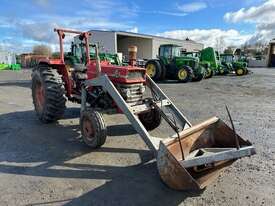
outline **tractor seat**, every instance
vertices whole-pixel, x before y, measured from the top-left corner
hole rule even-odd
[[[72,69],[73,67],[74,71],[81,72],[85,72],[87,69],[85,65],[84,64],[76,63],[74,65],[73,63]]]

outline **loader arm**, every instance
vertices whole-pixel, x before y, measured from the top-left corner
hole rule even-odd
[[[85,80],[85,87],[87,88],[93,86],[101,86],[113,99],[117,105],[123,112],[136,130],[150,149],[156,152],[158,151],[161,138],[154,137],[150,135],[138,118],[137,114],[151,109],[152,105],[150,102],[145,102],[142,104],[132,106],[127,104],[119,92],[111,81],[107,75],[102,75],[92,80]],[[181,130],[191,127],[191,124],[186,118],[176,107],[171,101],[152,80],[151,78],[147,76],[147,81],[146,83],[148,88],[150,88],[151,92],[155,94],[158,99],[154,102],[154,106],[160,109],[164,107],[169,110],[170,114],[171,114],[176,118]],[[86,107],[86,97],[87,93],[84,87],[82,90],[82,100],[81,111],[84,111]]]

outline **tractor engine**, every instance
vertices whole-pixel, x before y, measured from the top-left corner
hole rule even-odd
[[[101,75],[106,74],[120,93],[124,100],[131,105],[134,105],[139,103],[142,101],[144,92],[145,92],[146,69],[133,66],[119,66],[113,65],[107,61],[101,61]],[[90,93],[90,102],[97,102],[97,106],[105,108],[114,108],[115,105],[111,97],[99,88],[93,88]],[[96,61],[92,61],[87,67],[87,80],[97,78]]]

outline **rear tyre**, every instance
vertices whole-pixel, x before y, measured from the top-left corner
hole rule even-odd
[[[178,69],[177,74],[177,80],[182,83],[187,83],[192,81],[193,72],[191,68],[187,66],[185,66],[180,69]]]
[[[32,76],[32,94],[33,102],[37,116],[44,123],[49,123],[54,122],[61,118],[64,114],[66,101],[65,92],[65,88],[61,77],[56,70],[52,68],[47,65],[38,65],[38,67],[33,71]]]
[[[82,113],[80,119],[80,125],[82,137],[85,144],[92,148],[98,148],[102,146],[105,143],[107,135],[107,130],[103,119],[101,114],[99,112],[91,110],[87,110],[83,112]]]
[[[145,66],[146,70],[146,72],[152,79],[156,81],[160,80],[162,73],[162,68],[159,62],[155,60],[149,60],[146,64]]]
[[[160,62],[161,68],[161,75],[159,79],[160,80],[162,81],[166,79],[166,68],[164,64],[163,66]]]
[[[143,113],[142,113],[138,115],[139,119],[145,128],[149,131],[151,131],[158,127],[161,123],[162,118],[160,112],[156,109],[152,109],[147,112]]]

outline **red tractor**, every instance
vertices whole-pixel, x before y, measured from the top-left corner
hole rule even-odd
[[[88,146],[96,148],[104,144],[107,135],[105,123],[101,114],[105,112],[124,113],[132,125],[148,146],[156,154],[159,173],[164,182],[172,188],[177,189],[202,189],[214,179],[224,167],[228,166],[239,158],[255,154],[255,149],[249,141],[245,141],[219,119],[215,117],[195,126],[193,126],[150,77],[146,73],[145,69],[135,66],[136,48],[132,46],[129,51],[130,66],[119,66],[113,65],[107,61],[100,61],[97,46],[95,46],[96,60],[90,60],[89,43],[90,33],[59,29],[55,29],[59,36],[60,48],[60,59],[46,59],[40,62],[32,74],[32,93],[34,106],[39,119],[45,123],[53,122],[61,118],[64,112],[67,100],[81,103],[80,126],[83,139]],[[64,57],[63,42],[66,33],[73,33],[78,35],[80,41],[84,43],[86,52],[75,64],[68,63]],[[162,118],[176,133],[169,138],[163,139],[151,136],[148,131],[155,129],[160,125]],[[145,88],[150,91],[145,99]]]
[[[88,79],[94,79],[101,74],[106,74],[118,90],[125,101],[131,105],[138,104],[143,101],[143,94],[145,90],[146,70],[135,66],[115,66],[106,61],[101,61],[100,64],[95,60],[90,60],[89,51],[89,38],[91,34],[87,32],[82,32],[60,29],[54,29],[58,33],[60,44],[60,59],[47,59],[40,61],[39,65],[34,70],[32,76],[32,93],[34,106],[40,120],[45,123],[51,123],[61,118],[64,113],[66,101],[69,100],[75,102],[81,103],[81,89],[84,85],[84,81]],[[105,92],[103,87],[93,87],[89,89],[87,96],[87,102],[92,109],[85,111],[81,116],[80,124],[83,138],[86,144],[92,147],[98,147],[105,143],[106,135],[106,130],[102,115],[97,111],[114,111],[121,112],[109,94]],[[71,33],[78,34],[81,41],[84,41],[86,52],[86,56],[80,58],[86,65],[79,63],[72,65],[64,60],[63,40],[65,37],[65,33]],[[138,115],[139,119],[147,129],[151,130],[157,127],[160,123],[161,118],[158,111],[154,110]],[[95,135],[96,139],[90,137]]]

